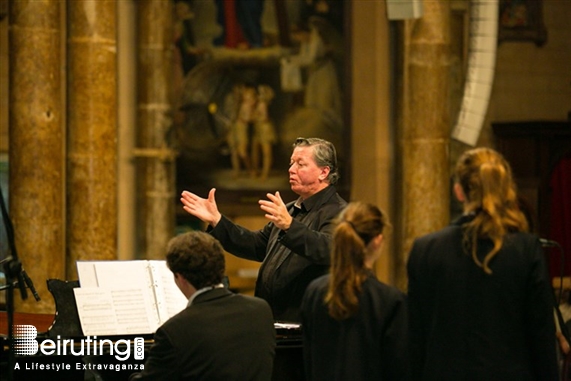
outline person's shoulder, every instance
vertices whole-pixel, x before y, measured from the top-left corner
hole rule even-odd
[[[506,235],[506,238],[511,239],[509,238],[530,244],[535,244],[540,243],[539,238],[537,235],[529,232],[519,231],[515,232],[511,232]]]
[[[302,316],[302,321],[306,318],[308,318],[308,314],[312,314],[312,312],[323,307],[323,300],[328,288],[329,275],[323,275],[311,281],[305,290],[302,300],[301,308]]]
[[[348,204],[346,200],[341,197],[342,196],[337,193],[336,192],[335,199],[336,203],[341,207],[339,208],[345,208]]]
[[[311,281],[307,287],[305,293],[306,298],[312,297],[317,294],[322,294],[327,289],[330,275],[328,274],[319,277]]]
[[[341,210],[347,206],[347,202],[341,196],[334,185],[330,185],[325,188],[321,193],[320,191],[319,197],[322,201],[324,207],[332,207],[337,210]]]
[[[230,308],[236,311],[240,311],[239,315],[249,320],[249,324],[267,327],[272,333],[274,328],[274,320],[272,310],[267,301],[259,297],[241,294],[234,294],[232,297],[234,304]],[[256,327],[259,329],[265,330],[265,328]]]
[[[375,277],[369,277],[366,281],[370,288],[381,294],[389,295],[391,297],[396,300],[404,300],[406,296],[404,292],[392,285],[387,284],[379,280]]]
[[[257,304],[264,305],[268,305],[267,301],[263,299],[256,296],[247,295],[245,294],[233,293],[231,296],[237,300],[239,300],[244,303]]]
[[[407,297],[405,293],[396,287],[382,282],[372,275],[366,281],[363,285],[363,293],[360,297],[360,302],[373,308],[371,313],[380,317],[386,314],[391,315],[393,312],[406,310],[407,302]]]
[[[322,288],[325,285],[327,285],[330,277],[329,273],[321,276],[316,278],[310,282],[307,288],[316,289]]]
[[[165,332],[171,332],[172,330],[176,330],[179,326],[188,324],[188,321],[193,319],[194,311],[188,306],[176,314],[170,317],[167,321],[163,323],[159,329]]]
[[[429,262],[433,260],[441,261],[445,257],[459,251],[462,251],[462,227],[453,224],[437,231],[420,236],[414,239],[407,262],[408,267],[417,265],[424,266]]]
[[[415,238],[414,243],[418,245],[425,245],[430,243],[434,241],[439,241],[447,238],[453,236],[461,235],[461,226],[456,225],[452,224],[441,229]]]
[[[271,314],[271,308],[267,301],[261,298],[254,296],[247,295],[235,293],[231,297],[238,303],[249,306],[251,308],[262,310],[268,310]]]
[[[513,232],[509,233],[504,237],[503,244],[503,249],[506,250],[515,249],[515,250],[523,253],[528,252],[532,253],[539,250],[541,247],[541,242],[538,236],[532,233],[519,231],[521,232]]]
[[[337,189],[334,185],[330,185],[327,189],[329,194],[330,194],[330,199],[343,206],[343,207],[347,205],[348,204],[346,200],[339,194]]]

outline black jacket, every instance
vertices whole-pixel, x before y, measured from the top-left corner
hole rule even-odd
[[[356,315],[342,321],[335,320],[328,314],[328,308],[323,302],[328,289],[329,274],[312,282],[307,289],[302,304],[302,325],[305,373],[308,381],[365,381],[369,380],[384,381],[406,381],[408,374],[407,331],[407,321],[406,300],[404,294],[394,287],[381,283],[372,275],[363,283],[359,297],[359,309]]]
[[[557,380],[558,374],[556,359],[556,336],[554,324],[554,298],[545,266],[540,242],[535,236],[525,233],[513,233],[506,236],[502,247],[490,263],[492,274],[488,275],[474,262],[470,254],[463,251],[462,226],[470,217],[464,217],[453,224],[435,233],[424,236],[415,241],[408,262],[409,286],[408,290],[410,333],[414,380],[487,380],[536,380],[540,381]],[[491,241],[481,239],[478,245],[478,254],[481,259],[491,248]]]
[[[270,308],[264,300],[248,296],[235,294],[224,288],[210,290],[198,295],[191,305],[170,319],[155,332],[154,343],[149,352],[144,371],[132,376],[129,380],[176,381],[174,380],[223,381],[271,381],[272,374],[276,335]]]
[[[338,195],[334,186],[329,186],[303,202],[301,212],[295,218],[287,232],[279,229],[269,222],[264,228],[258,231],[251,231],[235,224],[224,216],[214,229],[208,231],[221,242],[225,250],[239,257],[262,262],[256,286],[256,295],[268,301],[271,307],[276,320],[289,321],[299,321],[299,309],[305,289],[312,280],[327,273],[330,261],[330,247],[333,228],[333,220],[346,205],[345,201]],[[289,210],[293,208],[294,201],[287,205]]]

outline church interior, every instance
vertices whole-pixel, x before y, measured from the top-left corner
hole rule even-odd
[[[407,292],[406,260],[414,238],[446,226],[463,211],[451,192],[453,165],[462,152],[474,147],[490,147],[500,151],[512,166],[521,200],[533,232],[553,245],[545,249],[555,293],[570,294],[571,282],[571,1],[562,0],[491,1],[467,0],[414,0],[404,5],[396,0],[263,1],[258,30],[234,34],[228,22],[221,24],[215,0],[36,1],[5,0],[0,2],[0,185],[13,228],[18,258],[42,298],[22,300],[16,291],[15,310],[20,313],[54,315],[56,307],[47,285],[47,279],[78,280],[77,261],[120,261],[164,259],[165,244],[178,233],[206,227],[182,209],[180,193],[188,189],[204,197],[215,186],[220,210],[237,224],[256,230],[268,223],[256,201],[277,190],[289,201],[296,199],[286,182],[291,143],[299,136],[324,138],[336,144],[341,174],[337,190],[346,199],[376,204],[388,213],[392,228],[375,271],[380,280]],[[258,104],[265,101],[265,136],[250,133],[244,157],[227,132],[244,107],[247,87],[257,90]],[[259,263],[227,255],[225,266],[230,288],[240,293],[253,294]],[[3,221],[0,246],[1,260],[13,255]],[[562,308],[562,314],[571,320],[571,308]]]

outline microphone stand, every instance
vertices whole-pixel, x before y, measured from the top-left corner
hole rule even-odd
[[[6,230],[9,246],[9,252],[12,253],[0,262],[3,265],[6,278],[6,284],[0,288],[6,291],[6,304],[8,340],[9,347],[7,371],[8,375],[7,380],[12,381],[15,361],[15,344],[13,328],[14,318],[14,288],[19,287],[22,300],[28,299],[27,286],[31,291],[36,301],[41,300],[34,287],[33,283],[23,268],[21,262],[18,260],[14,236],[13,227],[7,211],[1,187],[0,188],[0,207]]]

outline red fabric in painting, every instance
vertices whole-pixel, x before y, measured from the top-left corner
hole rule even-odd
[[[236,48],[240,44],[246,43],[246,41],[241,28],[238,22],[236,14],[236,0],[224,0],[225,33],[225,41],[224,45],[229,48]]]

